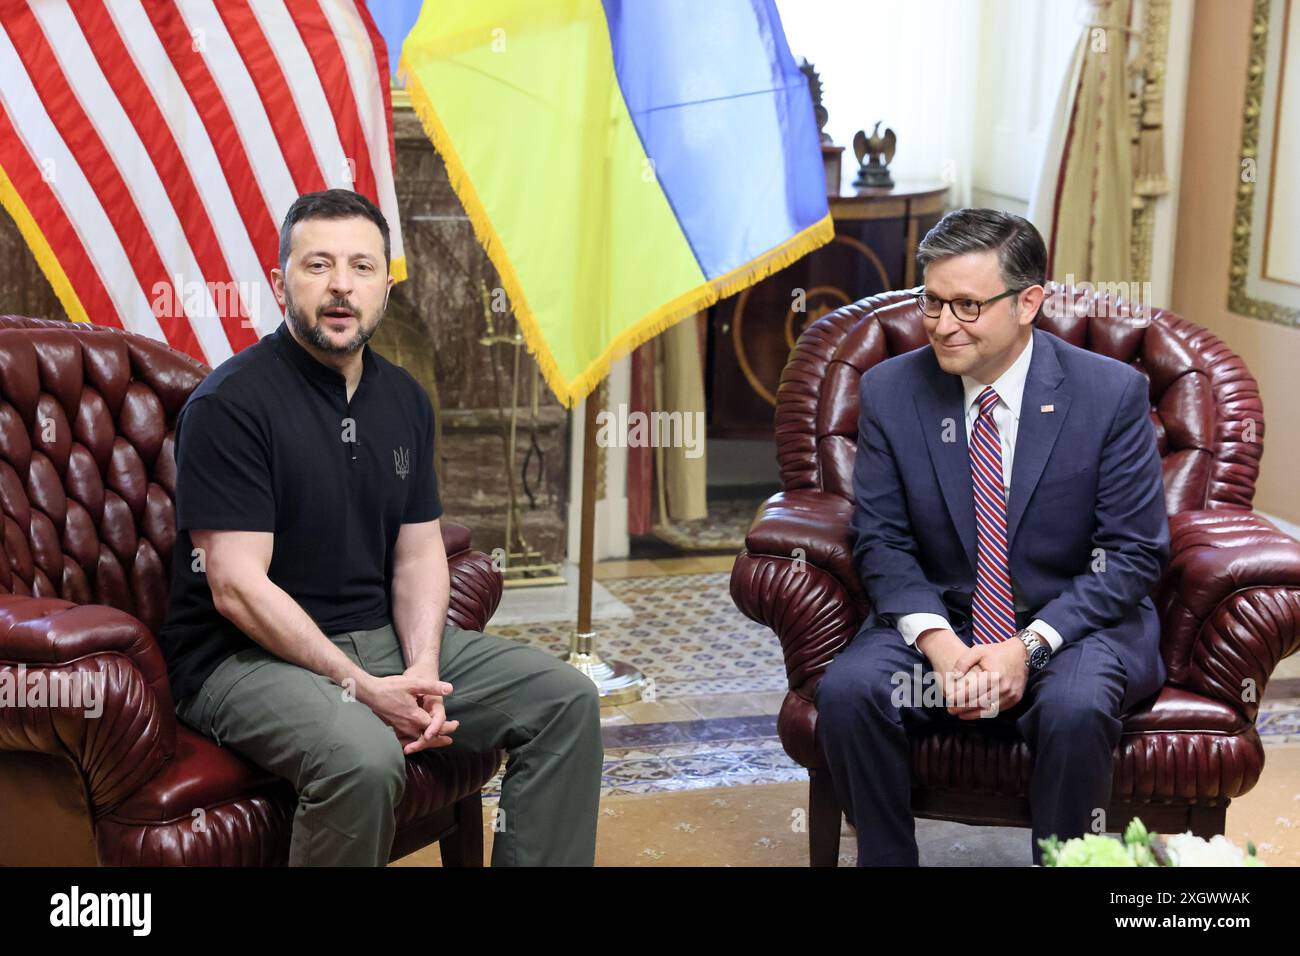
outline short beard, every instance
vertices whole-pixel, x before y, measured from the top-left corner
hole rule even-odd
[[[337,345],[326,336],[319,323],[309,325],[302,311],[296,307],[286,287],[285,291],[286,319],[292,330],[297,334],[298,338],[321,352],[329,354],[352,354],[360,351],[376,332],[383,315],[382,306],[378,318],[373,326],[367,329],[363,314],[358,313],[358,330],[351,341],[342,345]],[[334,306],[326,305],[316,313],[318,321],[323,310]]]

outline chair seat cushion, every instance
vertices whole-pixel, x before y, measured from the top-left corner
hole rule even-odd
[[[116,820],[146,823],[167,822],[190,816],[196,808],[207,808],[251,796],[286,791],[277,795],[292,799],[292,789],[282,780],[259,769],[236,754],[178,722],[175,754],[154,777],[138,789],[110,814]]]
[[[287,844],[296,797],[290,784],[261,770],[184,725],[177,724],[177,752],[154,777],[99,822],[101,862],[111,865],[144,865],[237,863],[242,865],[281,862],[287,855]],[[494,776],[503,756],[499,751],[476,753],[459,748],[422,752],[407,759],[407,789],[397,812],[398,835],[481,789]]]
[[[195,808],[208,808],[243,798],[268,795],[296,804],[295,794],[287,782],[265,772],[184,725],[177,724],[177,752],[154,777],[114,810],[111,816],[120,822],[161,823],[190,818]],[[501,762],[501,752],[474,753],[458,748],[422,752],[407,759],[407,789],[398,810],[398,825],[421,818],[478,790],[492,778]]]

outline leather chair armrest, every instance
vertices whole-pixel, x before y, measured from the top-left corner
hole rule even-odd
[[[482,632],[498,606],[503,590],[503,578],[487,554],[470,549],[470,530],[458,525],[443,523],[441,527],[447,554],[450,579],[450,597],[447,620],[464,629]]]
[[[869,602],[852,565],[851,505],[837,495],[809,489],[777,494],[766,502],[746,538],[746,550],[738,556],[731,574],[731,595],[738,608],[748,617],[771,628],[782,642],[790,689],[811,701],[818,678],[835,654],[853,637],[865,616]]]
[[[176,750],[176,724],[164,660],[153,636],[142,622],[120,610],[102,605],[77,605],[63,600],[9,595],[0,596],[0,700],[0,749],[41,753],[71,759],[81,771],[94,812],[110,812],[156,773]]]
[[[1170,563],[1156,593],[1162,624],[1162,646],[1170,681],[1229,704],[1253,721],[1267,680],[1279,661],[1300,648],[1300,544],[1255,513],[1235,510],[1195,510],[1170,516]]]
[[[854,533],[851,526],[853,505],[839,495],[812,489],[801,489],[775,494],[763,504],[746,537],[746,552],[794,560],[802,559],[834,577],[849,597],[865,608],[869,601],[853,561]]]

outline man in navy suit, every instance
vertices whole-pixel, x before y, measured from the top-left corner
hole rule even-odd
[[[990,719],[1019,731],[1034,754],[1030,786],[1034,862],[1041,862],[1040,837],[1065,839],[1103,828],[1122,713],[1163,686],[1166,677],[1152,592],[1168,557],[1169,526],[1145,376],[1123,363],[1070,345],[1033,324],[1044,298],[1046,252],[1039,232],[1023,218],[991,210],[964,209],[949,214],[929,232],[917,251],[925,288],[919,298],[930,345],[880,362],[861,377],[859,434],[854,475],[855,561],[873,607],[860,632],[830,664],[817,690],[818,732],[841,806],[857,828],[859,865],[917,865],[912,806],[909,737],[946,721]]]

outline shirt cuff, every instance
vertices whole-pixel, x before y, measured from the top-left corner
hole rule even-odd
[[[1064,642],[1060,634],[1050,625],[1040,619],[1035,619],[1032,623],[1028,625],[1028,628],[1035,631],[1047,641],[1053,654],[1061,647]]]
[[[950,624],[946,618],[937,614],[926,612],[919,612],[899,616],[896,626],[907,645],[913,646],[919,636],[927,630],[934,628],[950,629]]]

